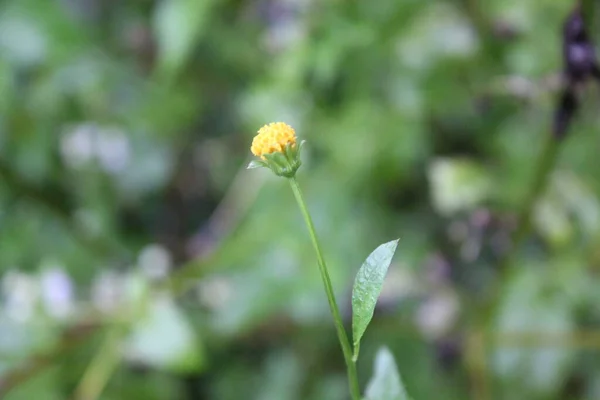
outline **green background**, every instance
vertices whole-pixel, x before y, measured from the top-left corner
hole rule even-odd
[[[373,322],[363,339],[358,369],[363,389],[371,376],[375,351],[385,343],[393,352],[409,394],[415,399],[600,399],[600,250],[600,166],[596,86],[582,93],[583,106],[532,209],[532,227],[515,250],[510,239],[533,185],[551,125],[562,64],[562,25],[574,2],[565,0],[420,1],[212,0],[115,1],[85,0],[7,0],[0,2],[0,272],[2,276],[0,324],[0,389],[27,365],[45,366],[4,396],[8,399],[70,399],[113,321],[127,330],[119,361],[100,399],[261,399],[347,399],[345,368],[306,229],[287,183],[264,169],[246,171],[251,140],[263,123],[285,120],[307,142],[298,176],[324,248],[340,306],[349,326],[351,283],[365,257],[381,243],[401,238]],[[145,292],[150,282],[183,269],[176,289]],[[82,325],[100,326],[82,335]]]

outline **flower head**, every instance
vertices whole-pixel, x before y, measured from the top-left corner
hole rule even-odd
[[[296,135],[294,129],[290,126],[282,122],[275,122],[263,126],[253,140],[251,150],[254,155],[261,157],[261,159],[265,160],[264,155],[279,152],[283,153],[286,146],[288,145],[295,146],[296,142]]]
[[[290,178],[294,176],[301,163],[300,160],[300,151],[303,141],[297,146],[295,130],[292,127],[282,122],[274,122],[266,125],[262,127],[254,138],[251,147],[251,152],[256,156],[261,158],[250,163],[249,168],[266,167],[272,170],[276,175]]]

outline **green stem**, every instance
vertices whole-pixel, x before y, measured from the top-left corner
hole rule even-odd
[[[150,288],[146,286],[134,303],[133,313],[128,310],[118,314],[116,319],[108,329],[104,340],[100,348],[85,372],[82,379],[75,392],[75,399],[80,400],[96,400],[101,395],[113,374],[121,362],[123,357],[122,348],[123,342],[131,328],[131,325],[145,316],[146,308],[150,299]]]
[[[541,156],[537,164],[535,174],[526,198],[522,205],[518,215],[517,224],[517,228],[513,236],[513,241],[512,248],[501,263],[501,271],[507,274],[511,271],[511,267],[522,243],[525,239],[531,228],[531,220],[534,209],[536,203],[543,194],[556,163],[561,141],[550,135],[546,140]]]
[[[560,148],[562,141],[558,140],[552,135],[548,135],[538,162],[537,163],[532,183],[528,189],[527,196],[522,204],[518,213],[517,226],[512,238],[512,249],[499,261],[499,268],[500,274],[498,278],[489,290],[489,295],[485,303],[477,306],[488,310],[480,314],[484,320],[491,318],[495,315],[495,311],[501,300],[501,290],[512,277],[520,269],[514,264],[520,249],[531,229],[531,221],[536,202],[540,199],[547,187],[548,181],[556,164]]]
[[[293,177],[289,179],[292,190],[299,206],[309,231],[310,237],[317,256],[319,269],[323,282],[339,340],[343,353],[347,368],[347,372],[349,381],[350,392],[353,400],[360,400],[361,397],[356,368],[356,366],[352,358],[352,353],[351,346],[346,333],[335,297],[332,284],[311,217],[309,213],[300,188],[296,179]]]
[[[525,236],[529,231],[531,227],[531,218],[535,203],[543,193],[546,188],[548,180],[553,170],[557,158],[560,141],[553,137],[548,137],[543,150],[541,158],[537,167],[536,174],[532,183],[529,195],[523,205],[518,221],[519,225],[515,235],[515,249],[523,241]]]
[[[89,366],[76,390],[74,398],[78,400],[95,400],[100,396],[113,373],[120,363],[121,359],[120,347],[124,331],[121,326],[117,325],[110,328],[101,347]]]

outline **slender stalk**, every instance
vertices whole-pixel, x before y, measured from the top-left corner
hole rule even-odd
[[[479,304],[478,307],[486,311],[479,313],[481,319],[480,324],[484,324],[496,315],[496,310],[499,306],[501,301],[501,290],[519,269],[515,262],[521,247],[531,230],[532,218],[536,203],[543,194],[546,189],[555,165],[557,161],[562,141],[557,139],[552,135],[548,135],[539,159],[536,164],[533,179],[527,193],[527,197],[524,200],[518,212],[517,226],[512,238],[512,247],[499,262],[499,276],[489,290],[489,295],[483,304]]]
[[[110,328],[101,347],[86,371],[75,393],[75,399],[80,400],[95,400],[100,396],[113,373],[120,363],[121,359],[120,346],[124,331],[120,325],[116,325]]]
[[[550,134],[547,138],[539,160],[536,166],[536,170],[526,198],[522,204],[518,214],[517,228],[513,236],[512,250],[500,261],[501,278],[498,282],[495,289],[492,293],[496,296],[500,288],[508,279],[510,275],[515,269],[513,264],[521,246],[531,228],[531,220],[535,205],[546,189],[550,178],[558,157],[561,141]]]
[[[109,381],[111,377],[123,359],[122,347],[123,341],[126,337],[134,323],[144,317],[150,300],[150,288],[146,287],[139,295],[133,305],[132,311],[127,309],[119,313],[116,320],[108,329],[105,339],[100,348],[85,372],[81,381],[76,390],[75,395],[75,400],[95,400],[99,398]]]
[[[335,297],[332,284],[311,217],[309,213],[300,188],[296,179],[293,177],[289,179],[291,187],[309,231],[310,237],[317,256],[319,269],[323,282],[339,340],[346,364],[350,391],[353,400],[360,400],[361,397],[356,368],[356,366],[352,358],[352,353],[351,346],[346,333]]]
[[[548,180],[550,177],[557,159],[558,152],[561,141],[556,139],[554,136],[549,136],[546,141],[545,146],[542,151],[541,157],[538,163],[534,179],[530,187],[530,191],[520,211],[518,219],[518,227],[514,237],[514,249],[518,251],[518,246],[522,243],[524,239],[531,227],[531,219],[535,204],[546,188]],[[509,256],[508,261],[511,261]]]

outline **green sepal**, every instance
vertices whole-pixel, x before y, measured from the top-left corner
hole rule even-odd
[[[267,167],[267,165],[264,161],[260,160],[253,160],[248,164],[247,169],[254,169],[263,167]]]
[[[305,140],[304,140],[299,143],[299,144],[294,146],[288,145],[285,147],[284,152],[288,158],[288,159],[295,160],[300,160],[300,157],[301,149],[305,142]]]
[[[293,177],[298,169],[301,165],[300,154],[300,150],[305,141],[303,141],[297,145],[292,145],[290,144],[286,145],[282,152],[277,152],[270,154],[265,154],[264,156],[265,160],[261,162],[273,171],[276,175],[288,178]]]
[[[286,154],[280,152],[276,152],[271,154],[266,154],[265,157],[267,160],[267,164],[272,163],[273,163],[280,169],[284,169],[288,166],[289,162],[287,156],[286,158]]]

